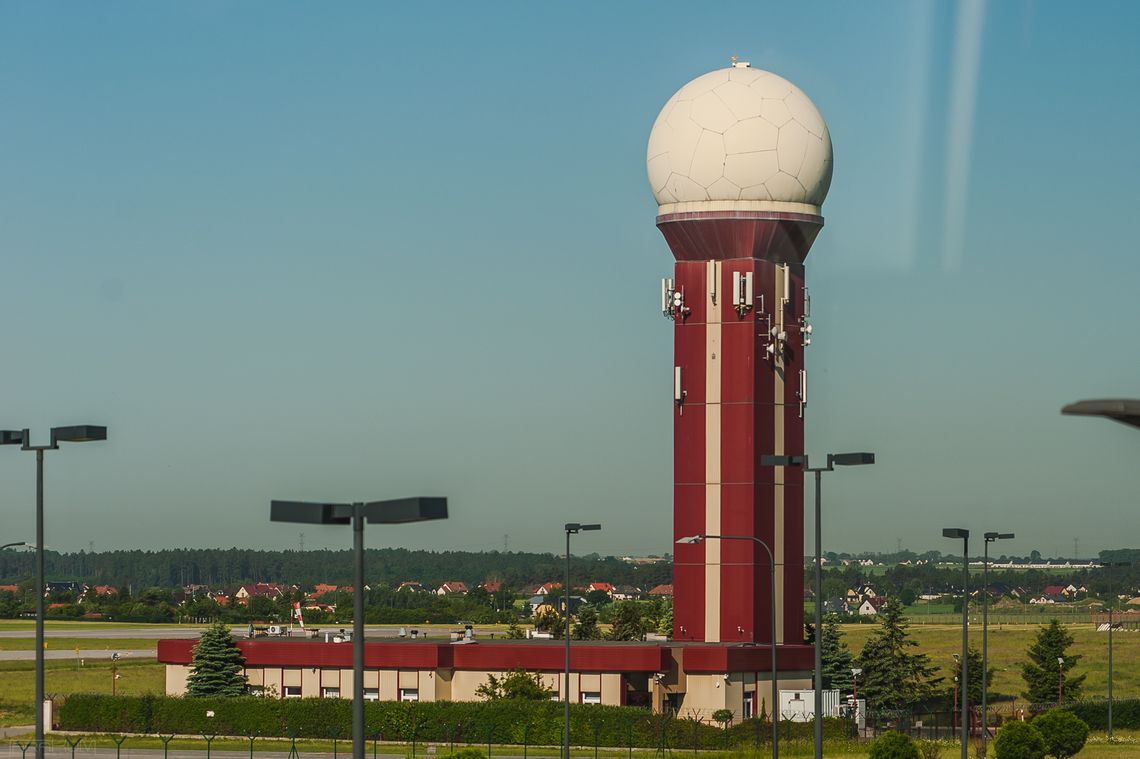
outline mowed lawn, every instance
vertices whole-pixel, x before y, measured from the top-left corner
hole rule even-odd
[[[70,661],[49,661],[45,662],[45,690],[47,694],[96,693],[110,694],[112,690],[112,664],[109,660],[89,661],[81,667]],[[33,661],[0,662],[0,725],[27,724],[27,720],[34,719],[32,708],[35,698],[35,670]],[[121,694],[139,695],[147,693],[162,694],[165,688],[165,667],[152,659],[119,662],[118,671],[117,692]]]
[[[988,634],[988,659],[994,673],[991,690],[1004,695],[1019,697],[1025,685],[1021,675],[1021,664],[1027,660],[1026,653],[1040,627],[1035,625],[991,625]],[[1106,632],[1096,632],[1092,624],[1078,624],[1065,626],[1075,640],[1068,652],[1082,657],[1073,674],[1087,674],[1083,690],[1083,697],[1107,697],[1107,683],[1108,637]],[[913,650],[928,654],[932,664],[939,668],[948,681],[952,680],[954,663],[952,655],[961,652],[961,627],[954,625],[913,625],[909,628],[911,636],[919,645]],[[1140,697],[1140,632],[1116,631],[1113,636],[1114,696],[1119,698]],[[878,625],[856,624],[842,626],[844,640],[853,654],[858,655],[868,637],[878,629]],[[980,625],[971,624],[970,631],[970,646],[981,651],[982,633]]]
[[[88,638],[50,637],[45,639],[47,650],[72,651],[77,647],[81,649],[92,650],[120,651],[125,650],[155,650],[157,646],[157,638]],[[0,638],[0,651],[8,651],[35,650],[35,637],[11,637],[9,638]]]

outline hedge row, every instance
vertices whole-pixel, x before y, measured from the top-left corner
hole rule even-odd
[[[59,727],[64,730],[117,733],[250,735],[318,738],[351,736],[351,701],[347,699],[198,698],[77,694],[69,696],[58,709]],[[366,734],[388,740],[475,743],[558,745],[562,740],[563,704],[554,701],[436,702],[401,702],[379,701],[365,704]],[[744,721],[726,730],[717,725],[651,714],[642,708],[593,705],[571,705],[571,734],[574,744],[616,746],[693,748],[749,745],[764,742],[770,735],[770,723],[754,719]],[[784,722],[780,728],[782,738],[809,738],[812,724]],[[848,724],[839,720],[825,719],[825,734],[829,737],[848,737]]]
[[[1108,723],[1108,708],[1106,700],[1097,700],[1068,703],[1064,705],[1065,709],[1072,712],[1088,724],[1091,729],[1098,730],[1106,730]],[[1113,699],[1113,728],[1140,729],[1140,699]]]

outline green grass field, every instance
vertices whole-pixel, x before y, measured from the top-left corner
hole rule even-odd
[[[77,646],[81,649],[114,651],[119,650],[154,650],[157,646],[157,639],[151,638],[86,638],[52,637],[45,639],[46,649],[51,650],[73,651]],[[35,650],[35,637],[17,637],[15,638],[0,638],[0,651]]]
[[[1038,627],[1033,625],[994,625],[989,626],[988,662],[994,669],[993,690],[1003,695],[1018,696],[1024,686],[1020,673],[1020,665],[1025,659],[1025,653],[1035,636]],[[1086,674],[1084,697],[1106,696],[1107,692],[1107,633],[1097,633],[1091,624],[1067,626],[1075,641],[1069,652],[1083,657],[1075,670],[1076,674]],[[919,643],[916,651],[930,655],[931,663],[940,668],[943,676],[952,677],[953,655],[961,650],[961,625],[925,625],[911,624],[911,637]],[[1140,632],[1119,632],[1114,634],[1114,696],[1119,698],[1140,697]],[[879,626],[862,624],[842,626],[845,641],[852,652],[857,655],[866,640]],[[982,638],[980,625],[970,628],[970,645],[980,650]]]
[[[35,718],[32,708],[35,697],[35,672],[34,661],[0,661],[0,681],[4,685],[0,690],[0,726],[24,724]],[[73,693],[112,693],[112,666],[110,661],[89,662],[78,668],[74,662],[50,660],[45,663],[45,691],[49,694],[67,695]],[[137,695],[148,693],[162,694],[165,688],[165,667],[152,660],[119,661],[118,672],[120,676],[116,688],[118,693]]]

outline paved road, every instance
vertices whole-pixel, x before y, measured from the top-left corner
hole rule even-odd
[[[154,660],[157,652],[153,649],[129,649],[125,650],[105,649],[80,649],[77,657],[75,650],[49,649],[44,652],[46,660],[103,659],[110,659],[113,653],[118,653],[129,660],[147,659]],[[0,651],[0,661],[35,661],[35,650],[18,650],[16,651]]]

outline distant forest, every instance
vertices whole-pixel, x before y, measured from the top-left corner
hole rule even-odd
[[[232,548],[226,549],[186,549],[61,553],[45,550],[45,571],[48,581],[73,581],[120,586],[175,588],[193,584],[231,586],[251,582],[289,583],[308,588],[318,583],[352,584],[352,554],[350,550],[271,551]],[[432,587],[450,581],[464,581],[470,588],[486,580],[498,580],[512,590],[549,581],[558,581],[565,575],[565,559],[548,553],[432,551],[387,548],[366,550],[365,573],[367,582],[396,585],[404,581],[417,581]],[[614,557],[591,555],[571,557],[573,583],[605,582],[648,588],[672,581],[672,562],[667,560],[652,564],[633,564]],[[28,581],[34,572],[34,551],[0,551],[0,584],[13,584]]]

